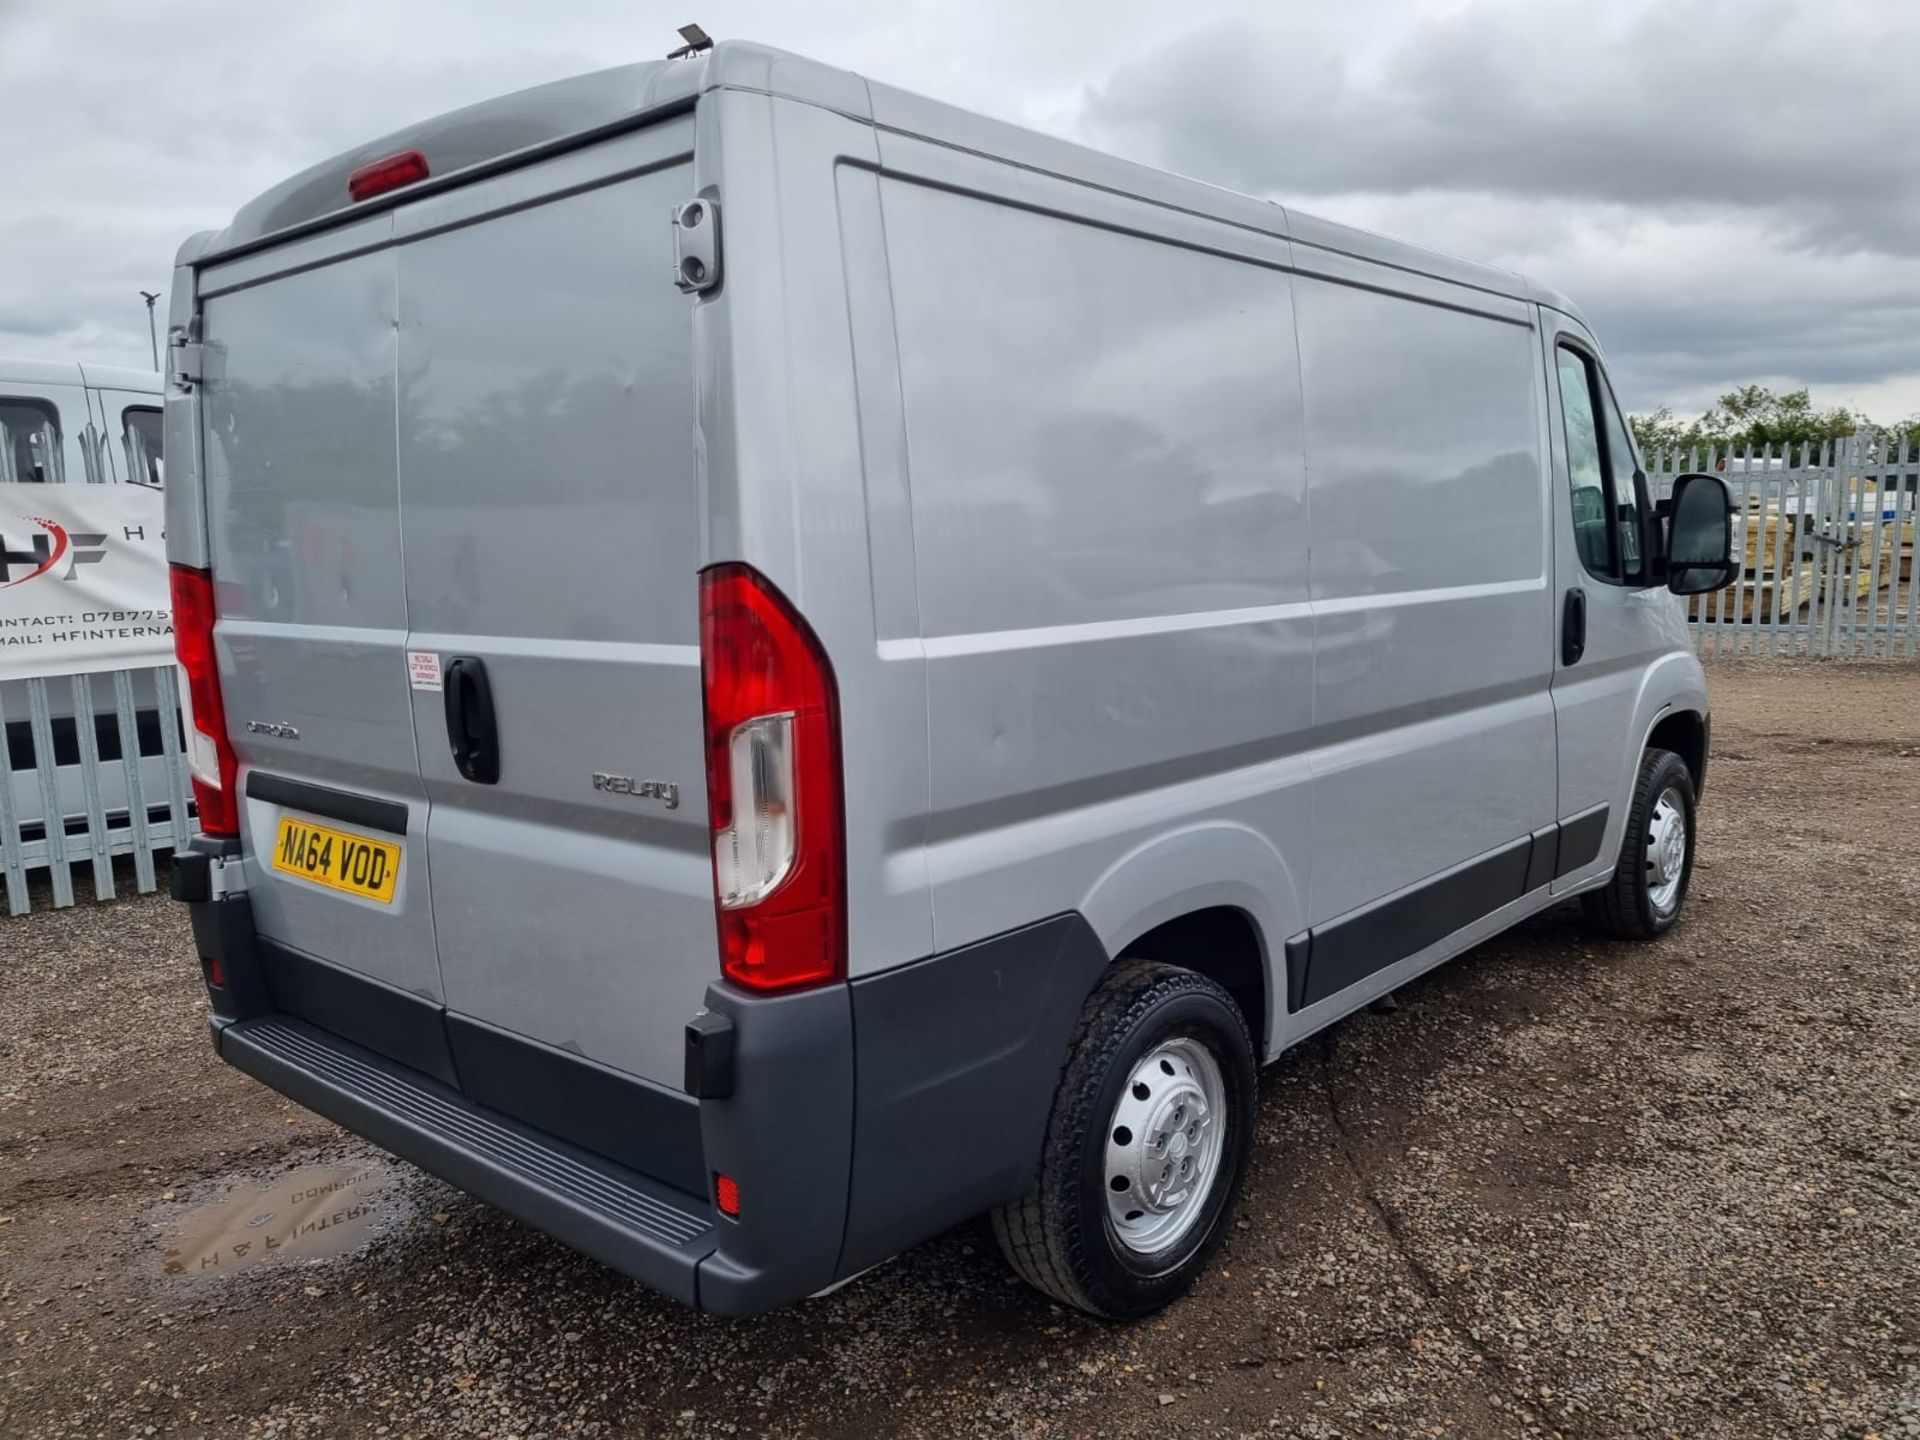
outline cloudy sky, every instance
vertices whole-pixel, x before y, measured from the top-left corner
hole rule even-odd
[[[1852,403],[1887,421],[1920,411],[1920,88],[1920,4],[1912,0],[1445,0],[1039,0],[863,0],[674,0],[329,0],[322,5],[260,0],[0,0],[0,354],[145,364],[148,338],[138,289],[163,289],[180,238],[221,224],[249,196],[325,156],[425,115],[561,76],[664,53],[678,23],[697,18],[713,35],[756,38],[1009,119],[1329,216],[1533,274],[1576,297],[1597,327],[1630,407],[1698,410],[1735,382],[1809,385],[1820,404]]]

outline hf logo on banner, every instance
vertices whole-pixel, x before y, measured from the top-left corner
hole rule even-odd
[[[66,563],[58,578],[72,582],[80,565],[100,563],[106,555],[106,533],[72,534],[57,522],[43,517],[21,517],[24,522],[40,528],[23,539],[0,529],[0,588],[21,584],[52,571]]]

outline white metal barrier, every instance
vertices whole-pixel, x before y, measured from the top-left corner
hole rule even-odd
[[[113,857],[131,854],[137,891],[156,889],[156,857],[184,842],[193,829],[189,774],[182,747],[176,672],[171,665],[90,675],[60,676],[0,683],[0,742],[4,742],[5,783],[0,785],[0,869],[4,870],[8,913],[18,915],[31,908],[30,872],[45,872],[55,907],[74,904],[74,869],[90,867],[94,897],[106,900],[116,894]]]
[[[1696,647],[1703,654],[1819,655],[1836,658],[1905,659],[1920,657],[1920,568],[1915,565],[1916,526],[1920,526],[1920,444],[1864,434],[1840,441],[1720,455],[1713,450],[1649,457],[1649,482],[1656,496],[1665,495],[1678,472],[1705,471],[1724,476],[1732,492],[1745,566],[1740,581],[1723,590],[1692,598],[1688,610]]]

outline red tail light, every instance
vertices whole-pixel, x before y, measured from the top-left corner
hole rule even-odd
[[[212,836],[238,835],[236,788],[238,760],[227,735],[213,637],[216,616],[212,577],[206,572],[175,564],[170,567],[170,584],[177,658],[185,682],[182,697],[185,711],[187,748],[200,828]]]
[[[349,190],[352,201],[359,202],[429,177],[427,158],[418,150],[407,150],[371,162],[352,171],[349,177]]]
[[[844,848],[837,694],[830,666],[816,637],[782,596],[758,573],[741,564],[714,566],[701,574],[701,655],[707,750],[707,776],[722,973],[731,981],[759,991],[791,989],[845,977],[846,967]]]

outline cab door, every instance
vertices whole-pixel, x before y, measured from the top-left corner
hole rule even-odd
[[[1652,585],[1646,540],[1647,492],[1635,451],[1596,342],[1580,323],[1547,309],[1543,330],[1554,465],[1554,568],[1559,594],[1553,697],[1558,745],[1558,854],[1553,891],[1560,894],[1612,868],[1625,821],[1624,803],[1642,739],[1635,726],[1645,679],[1655,659],[1687,641],[1665,586]]]

